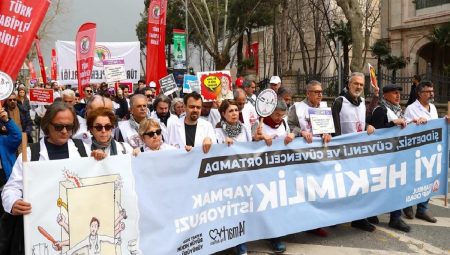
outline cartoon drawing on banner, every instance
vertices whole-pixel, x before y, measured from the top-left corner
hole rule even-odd
[[[37,231],[49,241],[54,250],[61,254],[68,255],[87,254],[85,255],[98,254],[108,254],[121,255],[121,246],[123,242],[127,247],[131,254],[137,254],[137,236],[129,240],[122,240],[121,234],[126,228],[125,222],[127,218],[126,210],[122,206],[121,196],[122,184],[122,180],[119,174],[104,175],[86,178],[81,178],[64,168],[63,173],[63,178],[59,183],[59,197],[55,204],[55,209],[60,211],[56,215],[56,222],[62,230],[57,233],[47,233],[45,224],[39,225]],[[33,254],[48,254],[47,244],[40,243],[33,245]],[[39,253],[34,252],[39,249]]]
[[[205,101],[221,101],[225,99],[233,99],[232,86],[231,75],[229,71],[213,71],[211,72],[197,72],[197,77],[200,84],[200,88],[201,94]]]

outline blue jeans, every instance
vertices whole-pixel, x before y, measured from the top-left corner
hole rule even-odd
[[[429,200],[426,201],[418,204],[417,205],[417,211],[415,212],[420,213],[424,213],[429,209],[428,202],[429,204]]]
[[[390,219],[391,221],[395,221],[399,219],[400,219],[401,215],[401,210],[395,210],[397,211],[390,212]]]

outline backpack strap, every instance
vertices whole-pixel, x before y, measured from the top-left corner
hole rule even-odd
[[[86,149],[85,148],[84,144],[81,139],[72,139],[72,140],[77,148],[79,153],[81,157],[87,157]]]
[[[36,143],[34,143],[30,145],[31,154],[31,158],[30,161],[38,161],[40,156],[39,154],[40,152],[40,143],[39,141]]]
[[[124,142],[119,142],[122,148],[122,154],[126,154],[126,149],[123,143]]]

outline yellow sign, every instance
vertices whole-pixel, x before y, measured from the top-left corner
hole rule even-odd
[[[216,76],[209,76],[205,78],[204,83],[206,87],[213,91],[218,87],[219,87],[221,82],[219,78]]]

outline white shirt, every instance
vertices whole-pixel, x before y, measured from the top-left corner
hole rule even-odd
[[[273,128],[269,126],[264,123],[262,123],[262,130],[263,134],[269,135],[272,139],[284,139],[290,131],[289,130],[289,126],[288,128],[287,123],[283,124],[283,121],[278,128]]]
[[[125,121],[121,121],[118,123],[118,127],[121,133],[124,140],[124,142],[128,143],[133,148],[137,148],[141,147],[144,144],[141,138],[135,129],[132,128],[128,120],[123,120]]]
[[[217,123],[221,120],[221,116],[219,111],[217,110],[219,109],[211,108],[209,115],[205,117],[206,116],[201,116],[201,118],[209,122],[210,122],[213,127],[216,127]]]
[[[178,120],[178,118],[176,115],[172,114],[170,114],[170,116],[167,121],[167,126],[162,122],[161,122],[159,117],[157,116],[156,111],[152,111],[149,117],[158,121],[160,125],[163,138],[164,138],[164,142],[166,142],[169,140],[168,127]]]
[[[242,110],[243,124],[248,128],[246,129],[252,130],[253,125],[256,123],[258,123],[258,115],[253,105],[249,102],[247,102]]]
[[[15,163],[13,167],[11,175],[4,187],[1,195],[4,209],[6,212],[11,213],[12,207],[15,202],[23,197],[23,168],[22,155],[20,154]],[[68,144],[69,158],[81,158],[77,148],[72,140],[68,140]],[[40,141],[40,146],[39,161],[44,161],[49,160],[48,152],[43,138]],[[27,158],[31,160],[31,151],[29,147],[27,149]],[[87,155],[90,155],[90,146],[85,145],[84,143]]]
[[[185,118],[184,117],[179,119],[172,125],[168,126],[169,139],[167,143],[175,147],[184,149],[186,145],[186,139],[185,126],[184,122]],[[217,141],[213,126],[207,121],[203,119],[199,118],[197,122],[197,126],[196,130],[194,147],[202,146],[204,139],[208,137],[211,139],[213,144],[217,144]]]
[[[417,99],[415,102],[410,105],[406,108],[404,116],[407,122],[410,122],[421,117],[428,119],[426,120],[438,119],[438,115],[437,110],[434,104],[430,103],[429,106],[430,106],[430,110],[428,111]]]

